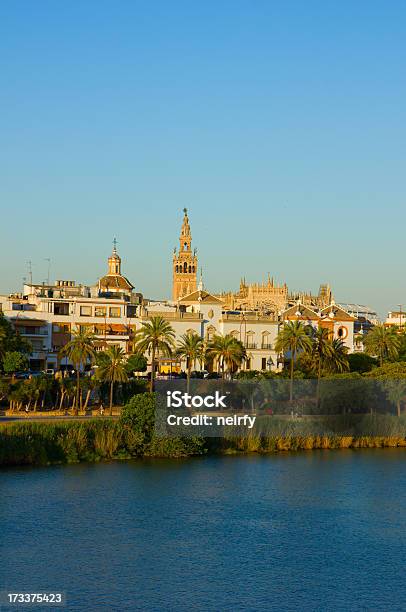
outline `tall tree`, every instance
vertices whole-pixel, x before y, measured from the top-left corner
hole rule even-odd
[[[315,373],[317,377],[316,398],[317,406],[319,405],[320,391],[320,381],[323,369],[327,361],[331,356],[332,352],[332,344],[329,330],[322,327],[315,329],[309,326],[307,330],[311,339],[311,343],[304,348],[304,354],[308,356],[311,364],[311,371]]]
[[[348,358],[348,349],[340,338],[336,338],[331,341],[331,349],[325,360],[325,366],[326,372],[331,373],[341,373],[348,372],[350,368]]]
[[[135,333],[135,344],[136,350],[142,353],[148,352],[151,356],[151,367],[150,392],[154,390],[155,370],[155,359],[158,352],[165,356],[170,357],[172,354],[174,343],[175,333],[171,325],[161,316],[154,316],[147,322],[143,322],[140,329]]]
[[[196,364],[196,362],[202,358],[203,344],[202,338],[196,332],[189,332],[182,335],[176,349],[176,355],[181,358],[186,360],[187,374],[187,391],[189,394],[190,386],[190,380],[192,367]]]
[[[364,344],[367,354],[378,357],[379,359],[380,366],[382,366],[385,360],[394,360],[398,357],[401,344],[401,340],[396,327],[387,327],[383,324],[377,324],[372,328],[364,338]]]
[[[62,357],[66,356],[74,365],[76,372],[77,381],[76,388],[76,399],[75,414],[78,414],[79,406],[81,402],[81,396],[80,373],[81,366],[85,366],[88,362],[92,363],[94,361],[96,353],[94,343],[94,336],[88,329],[79,330],[74,331],[72,338],[60,351],[59,355]]]
[[[213,359],[217,360],[218,366],[221,371],[223,380],[225,378],[226,368],[230,370],[234,367],[240,367],[246,356],[246,351],[241,341],[240,341],[230,334],[225,335],[215,335],[212,341],[208,344],[206,352],[207,357]]]
[[[276,352],[285,354],[290,351],[290,402],[293,398],[293,381],[295,360],[298,352],[309,350],[311,346],[311,339],[305,326],[299,321],[290,321],[285,323],[279,332],[275,344],[275,348]]]
[[[122,348],[115,346],[111,346],[100,355],[99,367],[98,367],[96,376],[99,380],[110,383],[110,394],[109,403],[110,415],[112,415],[112,411],[114,390],[114,384],[118,382],[128,382],[128,377],[126,367],[126,363],[124,350]]]

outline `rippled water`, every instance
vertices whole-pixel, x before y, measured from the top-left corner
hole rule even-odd
[[[216,457],[177,461],[147,461],[9,470],[0,472],[1,491],[0,504],[1,541],[0,590],[64,590],[70,610],[211,610],[405,610],[406,490],[406,450],[316,451],[268,456]]]

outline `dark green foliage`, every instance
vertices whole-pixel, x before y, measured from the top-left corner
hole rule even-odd
[[[3,367],[3,360],[7,352],[8,353],[17,352],[27,356],[31,352],[32,348],[31,344],[24,338],[19,335],[14,329],[13,325],[7,320],[2,312],[0,312],[0,371]]]
[[[350,368],[350,372],[354,372],[365,373],[370,371],[378,365],[378,360],[365,353],[353,353],[348,356],[348,360]]]
[[[135,353],[129,357],[126,363],[126,368],[128,375],[132,375],[135,372],[145,372],[147,369],[147,359],[141,353]]]

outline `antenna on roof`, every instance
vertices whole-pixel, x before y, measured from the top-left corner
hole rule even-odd
[[[50,274],[51,260],[48,256],[48,258],[44,258],[46,259],[44,260],[48,262],[47,277],[47,284],[49,287],[50,281]]]
[[[28,266],[28,273],[29,277],[30,285],[32,285],[32,261],[30,260],[27,262]]]

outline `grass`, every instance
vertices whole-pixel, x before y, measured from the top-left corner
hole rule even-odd
[[[219,438],[163,437],[141,435],[137,430],[118,421],[100,418],[85,421],[27,422],[12,422],[3,424],[0,428],[0,466],[21,465],[37,465],[145,457],[183,457],[205,454],[267,453],[319,449],[406,447],[406,418],[387,415],[345,415],[341,416],[320,417],[307,421],[299,421],[265,417],[257,424],[257,430],[245,435],[236,435]]]

